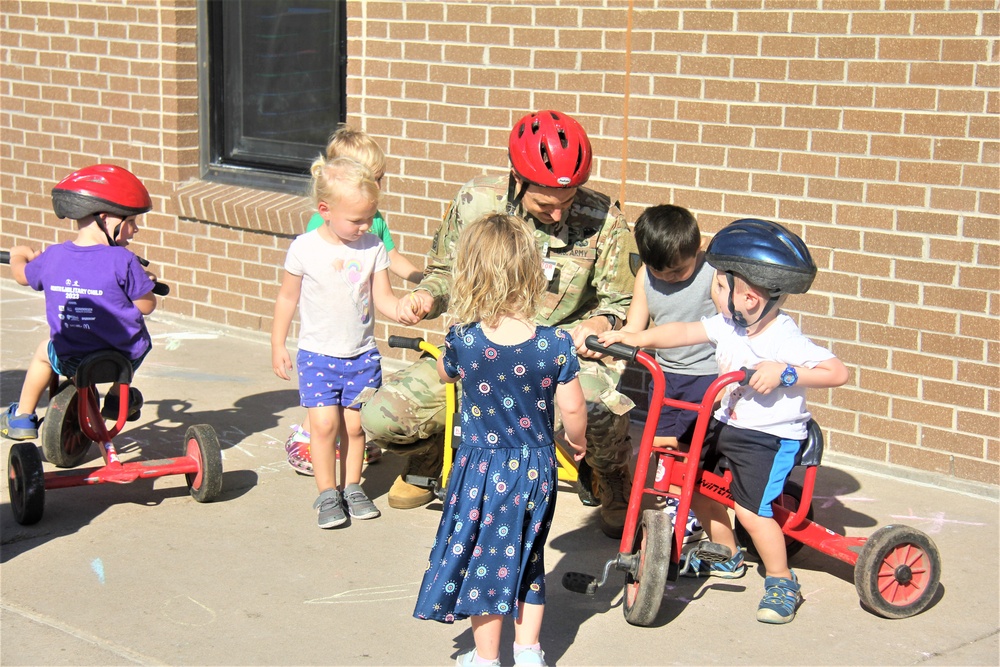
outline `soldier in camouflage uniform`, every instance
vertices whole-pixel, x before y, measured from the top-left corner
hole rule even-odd
[[[572,334],[581,362],[580,378],[588,405],[587,452],[586,461],[594,476],[581,475],[582,497],[594,496],[601,504],[601,527],[608,536],[620,538],[631,485],[628,463],[630,448],[627,413],[635,404],[616,389],[625,363],[590,352],[584,345],[585,338],[621,324],[630,304],[634,277],[629,268],[629,255],[636,252],[635,242],[622,212],[604,195],[581,186],[590,174],[591,150],[585,131],[570,117],[550,110],[524,116],[512,129],[509,145],[512,169],[509,175],[477,178],[462,187],[446,213],[433,242],[424,278],[408,299],[401,299],[401,307],[410,308],[414,302],[424,317],[435,318],[447,310],[455,247],[462,227],[488,213],[507,212],[534,223],[545,272],[550,281],[549,291],[535,320],[540,325],[560,326]],[[432,500],[431,492],[403,481],[408,474],[436,477],[440,474],[445,412],[445,390],[432,359],[424,358],[389,378],[361,410],[363,426],[376,444],[408,456],[406,469],[389,491],[389,505],[398,508],[416,508]]]

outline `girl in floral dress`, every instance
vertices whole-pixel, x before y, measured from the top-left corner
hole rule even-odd
[[[448,332],[437,370],[444,382],[462,381],[461,436],[447,488],[445,506],[413,615],[448,623],[470,617],[476,648],[459,656],[456,665],[499,665],[499,645],[504,615],[515,617],[514,664],[545,664],[539,641],[545,594],[544,546],[555,507],[557,481],[553,424],[555,407],[561,411],[566,441],[579,461],[585,454],[586,407],[578,378],[579,365],[571,336],[564,330],[534,324],[535,309],[547,286],[540,253],[530,226],[518,217],[492,213],[464,228],[457,247],[450,310],[458,322]]]

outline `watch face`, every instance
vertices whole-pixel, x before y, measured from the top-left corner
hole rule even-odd
[[[780,377],[782,384],[787,387],[793,386],[797,379],[797,374],[794,369],[788,368],[782,372]]]

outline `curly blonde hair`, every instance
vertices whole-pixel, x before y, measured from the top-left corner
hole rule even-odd
[[[531,225],[521,218],[505,214],[494,213],[485,215],[464,228],[459,237],[453,271],[449,311],[460,325],[479,322],[495,327],[503,316],[513,316],[533,320],[548,283],[542,269],[542,257]]]
[[[330,159],[320,156],[312,164],[310,170],[312,177],[310,192],[313,204],[316,208],[321,201],[332,207],[338,203],[345,193],[353,190],[358,192],[366,199],[377,205],[380,197],[380,189],[371,171],[365,166],[353,159],[344,157]]]

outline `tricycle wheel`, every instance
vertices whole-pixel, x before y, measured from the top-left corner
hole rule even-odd
[[[661,511],[649,509],[643,511],[633,548],[633,554],[638,557],[634,570],[627,572],[623,598],[623,610],[627,622],[633,625],[648,626],[652,624],[658,612],[662,599],[667,578],[670,559],[672,536],[672,524],[670,516]]]
[[[45,488],[43,464],[37,446],[29,442],[18,442],[12,446],[9,453],[8,472],[8,483],[11,506],[16,520],[19,524],[28,525],[37,523],[42,517],[44,509],[44,496]]]
[[[800,505],[803,489],[798,483],[787,479],[782,494],[778,501],[783,507],[791,511],[797,510]],[[760,559],[749,533],[736,519],[734,527],[737,539],[740,545],[746,548],[747,553],[758,559]],[[787,557],[789,560],[803,548],[804,544],[786,536],[785,540]],[[813,519],[813,507],[811,504],[806,516],[811,522]]]
[[[210,502],[218,495],[222,487],[222,467],[221,448],[215,431],[210,425],[204,424],[190,426],[186,432],[185,441],[185,454],[195,459],[198,463],[198,471],[194,473],[187,473],[186,478],[191,496],[198,502]]]
[[[891,619],[906,618],[920,613],[929,605],[937,590],[940,581],[941,561],[939,552],[933,541],[921,531],[904,525],[890,525],[879,529],[864,543],[855,566],[854,575],[856,589],[864,606],[880,616]]]
[[[46,459],[56,467],[65,468],[76,467],[85,460],[93,442],[82,433],[79,424],[79,404],[77,387],[68,381],[62,384],[50,401],[42,426],[41,438],[43,451]]]

